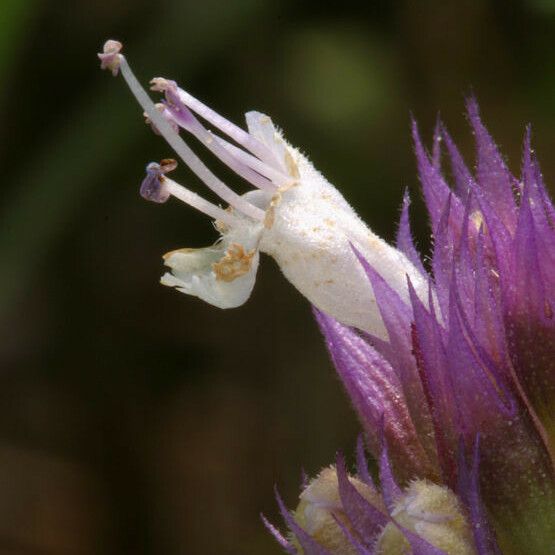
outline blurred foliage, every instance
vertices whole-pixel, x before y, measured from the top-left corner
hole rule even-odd
[[[14,60],[18,51],[21,47],[21,42],[25,38],[27,29],[32,22],[31,18],[35,5],[35,0],[4,0],[0,9],[0,23],[2,27],[2,32],[0,35],[0,75],[9,75],[10,69],[10,65]]]
[[[2,329],[0,407],[0,552],[5,553],[165,553],[244,555],[279,552],[260,524],[259,511],[277,520],[271,489],[276,482],[289,503],[294,506],[302,467],[312,474],[333,460],[336,448],[351,452],[358,428],[329,362],[305,301],[285,282],[270,259],[263,262],[253,299],[237,310],[220,311],[158,285],[162,253],[177,247],[206,245],[216,237],[209,221],[176,202],[157,208],[136,195],[145,164],[172,154],[143,124],[141,113],[120,81],[100,72],[95,55],[107,37],[123,39],[129,59],[144,82],[157,74],[172,77],[226,116],[240,123],[246,109],[265,110],[346,196],[376,231],[391,239],[404,186],[413,191],[415,232],[425,253],[429,236],[419,197],[408,127],[411,110],[428,137],[439,111],[470,161],[473,143],[463,115],[464,95],[473,89],[480,101],[484,117],[517,173],[524,123],[533,122],[536,146],[548,183],[555,180],[555,161],[549,154],[555,145],[555,4],[548,0],[514,0],[335,3],[252,0],[77,1],[73,2],[4,0],[0,4],[0,123],[4,194],[0,224],[0,324]],[[242,185],[217,164],[213,167],[240,191]],[[183,167],[178,177],[196,189],[197,183]]]

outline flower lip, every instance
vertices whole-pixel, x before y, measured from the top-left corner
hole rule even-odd
[[[199,249],[179,249],[164,255],[164,264],[171,270],[161,278],[161,283],[193,296],[198,297],[211,304],[222,309],[232,308],[242,305],[249,297],[255,282],[259,259],[259,253],[256,248],[257,238],[255,234],[239,235],[236,243],[232,238],[224,237],[221,241],[210,247]]]

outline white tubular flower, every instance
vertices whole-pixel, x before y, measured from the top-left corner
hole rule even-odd
[[[221,236],[214,246],[204,249],[183,249],[166,254],[163,259],[171,272],[162,277],[162,283],[221,308],[231,308],[243,304],[248,298],[254,285],[260,251],[273,257],[288,280],[317,308],[342,322],[383,338],[387,336],[368,278],[353,251],[353,246],[408,304],[407,276],[423,301],[427,296],[427,281],[406,256],[372,232],[339,193],[297,149],[288,144],[268,116],[254,111],[246,114],[248,133],[220,116],[169,80],[158,78],[151,80],[152,90],[164,93],[164,102],[155,105],[133,75],[117,41],[108,41],[100,57],[103,66],[115,74],[120,71],[145,113],[154,130],[164,137],[177,154],[198,177],[230,207],[225,210],[207,201],[164,175],[177,164],[167,160],[147,166],[147,175],[141,187],[141,194],[150,201],[163,202],[172,195],[213,218]],[[217,178],[191,150],[177,132],[180,128],[190,133],[231,169],[257,189],[239,196]],[[235,144],[206,129],[194,113],[232,140]]]

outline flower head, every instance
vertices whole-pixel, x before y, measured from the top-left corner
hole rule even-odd
[[[356,252],[365,271],[389,336],[386,341],[365,334],[316,309],[317,319],[338,372],[362,424],[369,449],[389,473],[379,478],[388,511],[385,517],[366,506],[365,513],[371,524],[356,530],[355,538],[364,548],[359,553],[403,554],[410,544],[413,553],[550,554],[555,548],[555,475],[554,471],[555,357],[555,319],[552,311],[555,300],[555,213],[530,144],[530,129],[525,134],[521,179],[513,178],[482,122],[474,98],[466,106],[477,144],[477,164],[474,176],[467,168],[451,137],[441,124],[436,128],[434,155],[429,157],[421,142],[415,123],[413,129],[418,168],[434,235],[428,304],[423,303],[409,282],[411,301],[407,303],[360,252]],[[408,197],[404,201],[397,245],[422,269],[408,226]],[[418,494],[423,488],[432,499],[445,499],[447,505],[438,504],[431,522],[414,523],[412,509],[421,505]],[[440,167],[439,144],[446,144],[456,187],[450,189]],[[347,513],[353,499],[343,496],[341,510]],[[416,533],[425,544],[414,546],[410,532]],[[439,523],[443,517],[456,526],[444,529]],[[361,516],[353,513],[347,529]],[[391,489],[391,475],[400,485]]]
[[[446,129],[438,123],[431,157],[423,146],[416,124],[412,123],[418,169],[435,241],[428,272],[410,236],[408,195],[404,200],[396,247],[387,244],[367,227],[340,194],[262,113],[247,112],[247,131],[235,126],[167,79],[154,78],[151,88],[165,97],[155,105],[137,81],[121,52],[121,44],[109,40],[100,56],[102,67],[122,74],[153,127],[197,176],[229,206],[224,210],[166,176],[177,167],[172,158],[148,165],[140,194],[159,204],[174,196],[211,217],[221,237],[207,249],[180,249],[163,256],[168,269],[161,282],[224,309],[246,302],[255,283],[260,252],[272,255],[289,281],[314,305],[314,312],[339,375],[361,421],[366,447],[379,463],[378,477],[371,477],[362,440],[358,444],[356,476],[349,476],[343,456],[304,487],[297,510],[289,513],[278,494],[278,504],[290,532],[284,536],[269,522],[265,523],[287,553],[313,555],[395,555],[405,553],[439,555],[551,554],[555,552],[555,214],[526,131],[520,179],[513,177],[482,122],[475,99],[468,100],[468,115],[477,143],[476,172],[470,172]],[[179,136],[180,129],[192,135],[255,189],[239,196],[212,173]],[[454,185],[449,187],[441,166],[442,145],[448,153]],[[218,131],[207,130],[197,116]]]

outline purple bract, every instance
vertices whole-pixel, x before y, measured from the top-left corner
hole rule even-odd
[[[284,546],[307,554],[398,553],[378,538],[389,522],[401,530],[413,553],[459,553],[455,550],[441,548],[398,523],[396,503],[413,480],[427,480],[456,493],[472,534],[468,553],[489,554],[555,554],[555,480],[553,468],[555,425],[555,213],[530,143],[530,129],[525,134],[520,180],[512,176],[480,117],[476,101],[472,97],[467,104],[468,116],[476,141],[476,171],[471,174],[445,127],[438,123],[431,157],[423,147],[416,124],[412,125],[419,176],[433,231],[433,250],[430,263],[428,304],[419,299],[409,281],[410,303],[405,302],[353,246],[372,288],[389,337],[385,340],[360,332],[315,309],[315,315],[336,368],[362,424],[367,447],[379,464],[382,508],[365,499],[348,480],[369,481],[364,453],[359,444],[357,478],[348,478],[342,457],[336,467],[340,504],[330,510],[344,539],[333,545],[322,530],[308,538],[297,528],[307,518],[297,510],[290,540]],[[408,214],[409,200],[405,195],[396,245],[424,273],[424,266],[411,237]],[[445,145],[455,186],[450,188],[441,167],[441,144]]]

